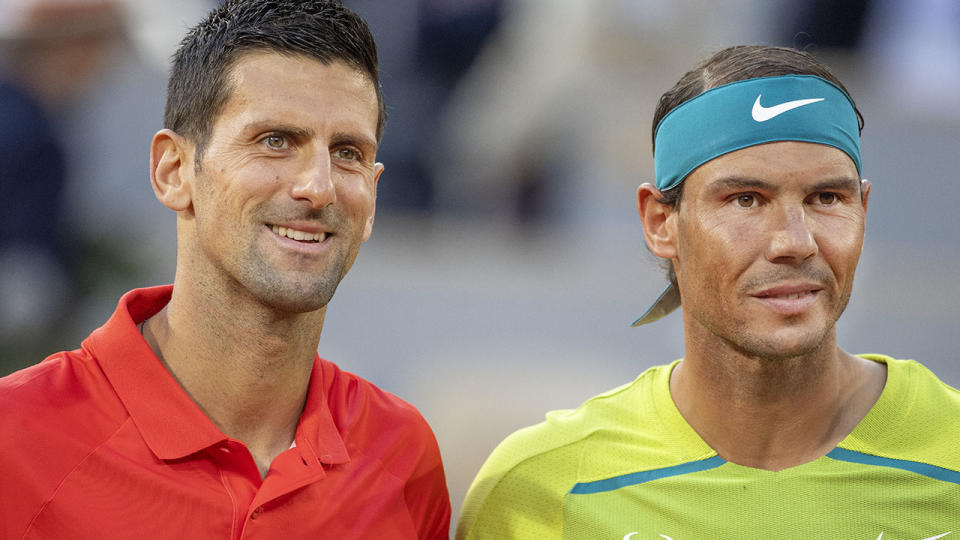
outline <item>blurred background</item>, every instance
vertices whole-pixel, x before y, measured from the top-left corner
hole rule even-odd
[[[945,0],[346,0],[369,21],[380,48],[382,82],[391,116],[378,159],[384,163],[375,232],[329,306],[320,354],[417,405],[434,428],[443,452],[455,514],[483,458],[510,432],[541,420],[546,410],[575,407],[584,399],[635,378],[645,368],[683,356],[680,315],[635,330],[628,327],[666,285],[661,270],[644,246],[634,204],[636,185],[651,179],[650,121],[657,98],[697,61],[725,45],[763,42],[806,48],[830,65],[851,91],[866,119],[863,141],[864,176],[873,181],[866,242],[851,303],[839,326],[841,344],[850,352],[877,352],[919,360],[954,386],[960,386],[960,364],[954,357],[960,325],[960,220],[956,211],[960,198],[960,2]],[[172,282],[175,262],[175,215],[156,201],[149,186],[148,157],[150,137],[161,127],[168,60],[182,35],[216,3],[197,0],[0,0],[0,376],[29,365],[58,350],[71,349],[110,316],[121,293],[134,287]]]

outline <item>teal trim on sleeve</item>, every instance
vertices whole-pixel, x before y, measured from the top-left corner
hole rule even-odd
[[[931,478],[956,484],[960,484],[960,472],[924,463],[883,457],[866,454],[838,447],[830,451],[826,456],[832,459],[840,461],[900,469],[918,474]]]
[[[591,494],[610,491],[663,478],[714,469],[726,463],[719,455],[703,460],[690,462],[664,468],[637,472],[601,480],[575,484],[569,494]]]

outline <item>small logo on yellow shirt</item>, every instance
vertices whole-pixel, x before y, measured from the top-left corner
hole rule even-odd
[[[952,533],[952,531],[951,531],[944,533],[934,536],[929,537],[922,540],[936,540],[944,537]],[[883,536],[883,532],[881,532],[877,539],[878,540],[882,540]]]
[[[950,531],[938,535],[932,536],[922,540],[936,540],[944,537],[952,533],[954,531]],[[639,534],[638,530],[629,533],[624,536],[622,540],[632,540],[633,536]],[[668,540],[673,540],[672,538],[664,534],[660,534],[659,537]],[[876,540],[883,540],[883,532],[882,531]]]

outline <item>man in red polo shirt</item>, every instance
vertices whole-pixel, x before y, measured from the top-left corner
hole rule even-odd
[[[54,354],[40,364],[0,379],[0,538],[447,538],[450,509],[439,452],[431,430],[414,407],[316,356],[326,306],[372,228],[377,180],[384,167],[374,159],[386,117],[378,80],[375,46],[365,22],[336,2],[289,0],[229,0],[189,32],[174,58],[164,125],[151,144],[151,184],[160,202],[177,212],[178,256],[174,285],[135,290],[123,296],[111,320],[91,334],[78,350]]]

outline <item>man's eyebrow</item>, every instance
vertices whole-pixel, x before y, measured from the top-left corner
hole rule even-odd
[[[850,192],[859,191],[860,187],[860,180],[857,178],[846,176],[848,177],[841,177],[825,180],[818,183],[813,187],[813,191],[845,191]]]
[[[263,120],[250,123],[246,126],[245,130],[251,132],[275,132],[290,135],[296,138],[312,138],[316,136],[316,132],[312,129],[306,128],[300,126],[267,120]],[[334,145],[339,145],[346,144],[360,147],[366,151],[370,149],[376,151],[378,147],[377,143],[374,138],[342,131],[333,134],[330,143]]]
[[[707,188],[707,194],[712,195],[724,192],[746,190],[759,190],[775,192],[779,190],[778,184],[757,178],[737,176],[728,176],[710,182]]]
[[[758,190],[776,193],[781,188],[779,184],[754,177],[729,176],[712,181],[707,188],[707,194],[712,195],[733,191],[752,190]],[[858,191],[860,183],[858,178],[844,176],[821,181],[812,186],[811,191],[840,191],[851,192]]]
[[[332,135],[330,143],[333,145],[340,145],[344,144],[357,146],[365,150],[370,150],[377,151],[378,145],[374,139],[366,136],[345,132],[337,132]]]
[[[259,133],[269,131],[291,135],[297,138],[312,138],[316,133],[311,129],[289,124],[267,120],[252,122],[246,126],[246,130]]]

